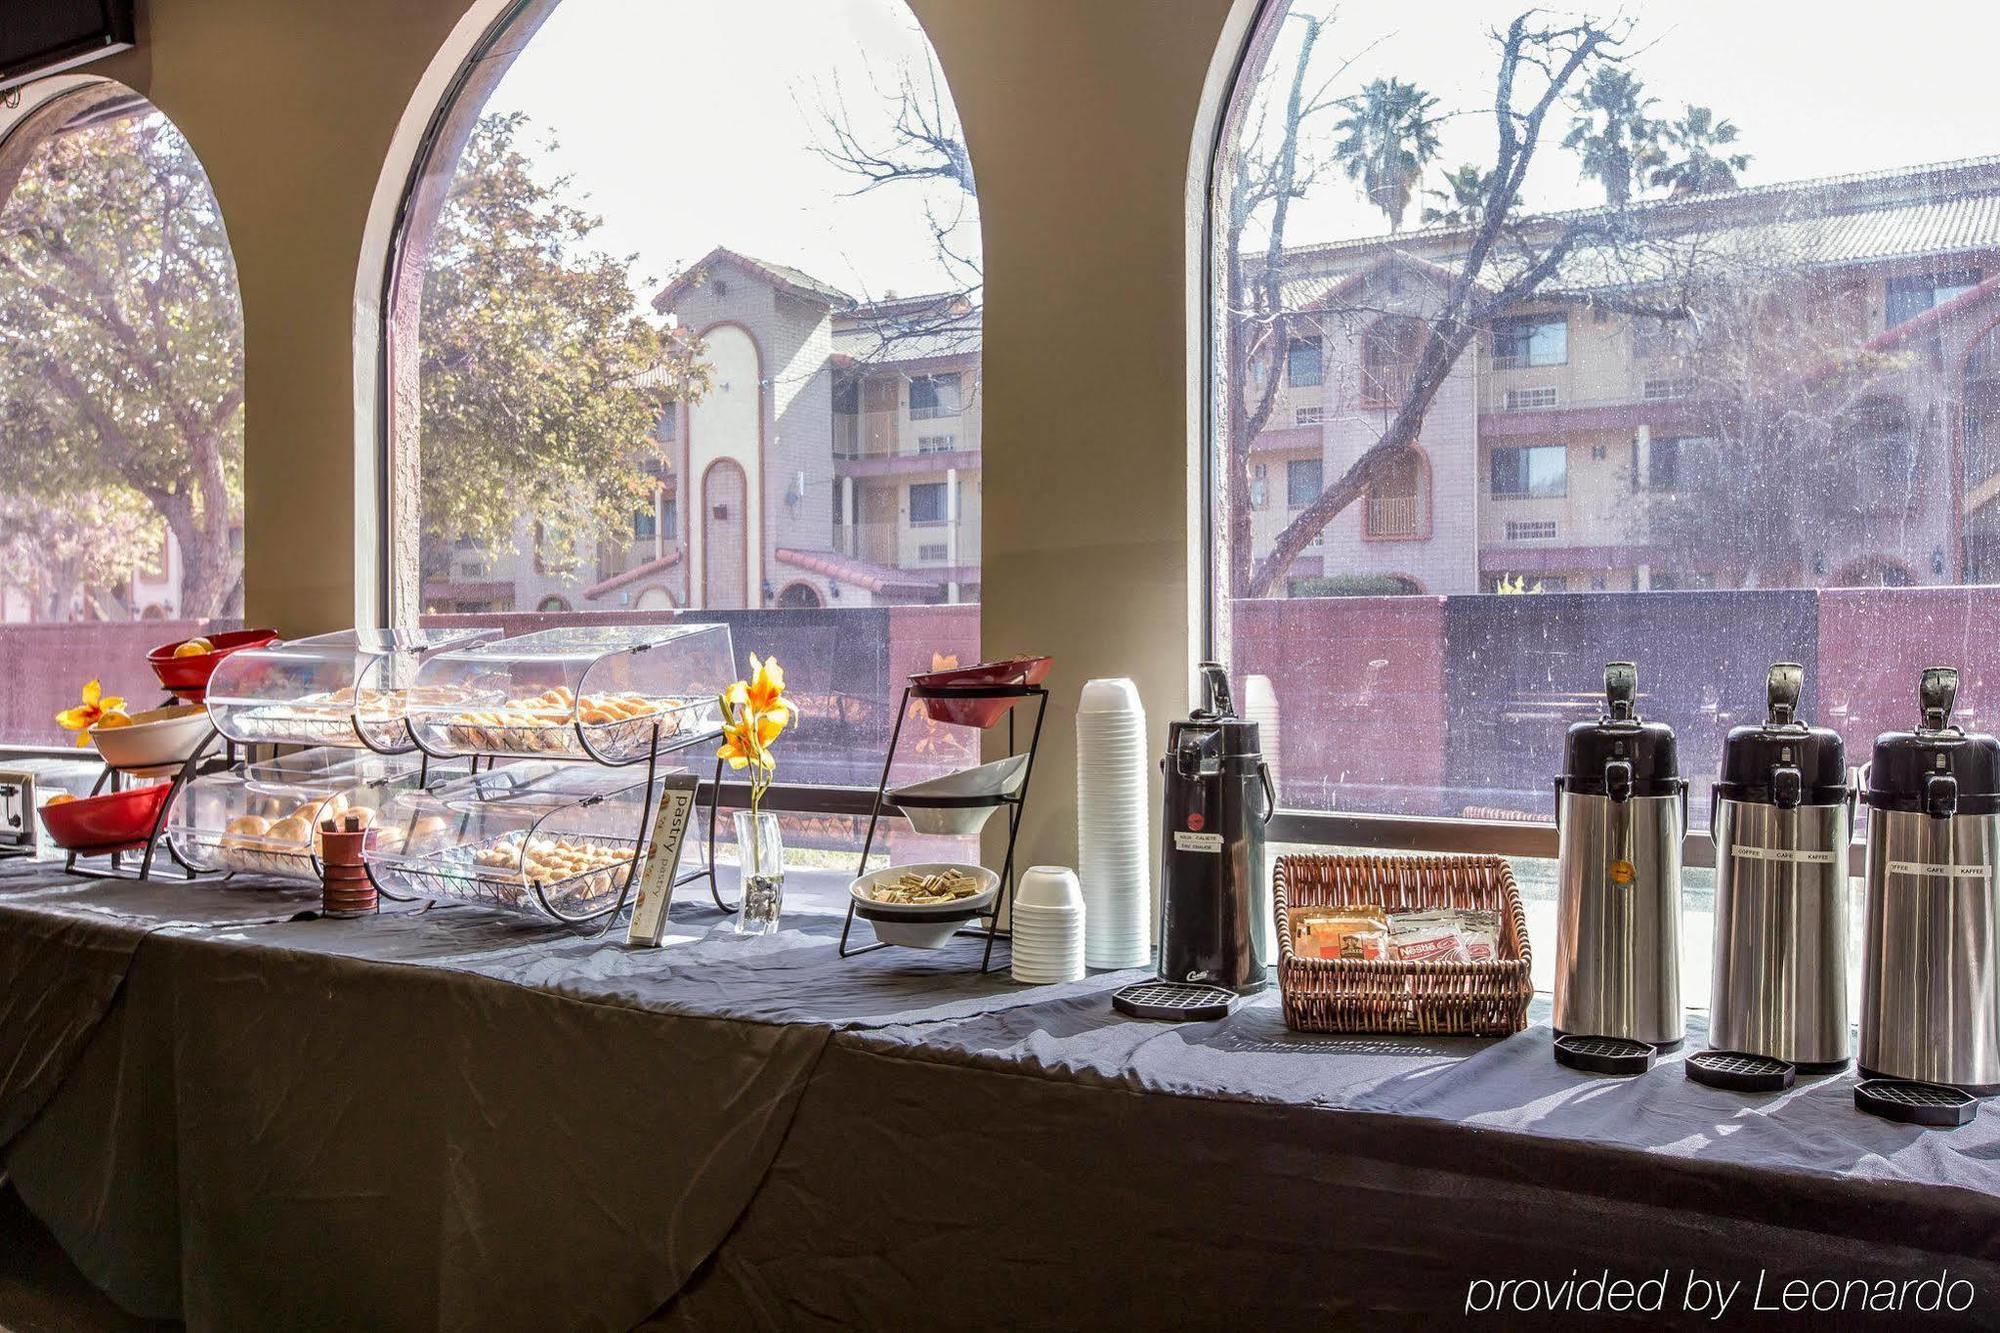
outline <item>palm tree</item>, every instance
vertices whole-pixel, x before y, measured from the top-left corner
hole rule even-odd
[[[1663,160],[1658,145],[1662,125],[1647,113],[1656,100],[1643,95],[1643,85],[1635,75],[1615,65],[1600,65],[1575,101],[1577,110],[1562,146],[1580,153],[1583,172],[1603,184],[1609,205],[1624,206],[1649,169]]]
[[[1476,224],[1482,216],[1493,181],[1494,172],[1483,170],[1474,163],[1466,163],[1444,175],[1445,190],[1429,189],[1424,192],[1427,197],[1438,201],[1436,205],[1426,204],[1422,212],[1422,221],[1427,224],[1456,226]],[[1526,205],[1517,200],[1515,205],[1516,211],[1526,211]]]
[[[1358,180],[1368,201],[1388,215],[1392,231],[1398,230],[1424,168],[1439,152],[1439,142],[1432,113],[1438,100],[1415,85],[1396,79],[1377,79],[1339,103],[1347,114],[1333,127],[1343,135],[1334,151],[1350,180]]]
[[[1660,164],[1651,172],[1652,185],[1668,188],[1672,194],[1682,195],[1734,188],[1738,183],[1738,174],[1747,169],[1752,157],[1746,153],[1717,151],[1736,141],[1739,131],[1731,120],[1716,117],[1709,107],[1688,105],[1680,119],[1664,127],[1665,141],[1677,156]]]

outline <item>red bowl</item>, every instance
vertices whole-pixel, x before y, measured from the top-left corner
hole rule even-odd
[[[1023,656],[941,671],[914,674],[909,678],[912,685],[922,689],[940,687],[1007,684],[1036,685],[1044,683],[1054,660],[1047,656]],[[982,729],[992,725],[1019,701],[1019,697],[1002,696],[993,698],[931,698],[918,701],[920,710],[934,721]]]
[[[160,646],[148,652],[147,661],[163,686],[170,692],[190,702],[203,702],[207,685],[217,664],[225,657],[244,648],[261,647],[278,639],[277,632],[269,629],[246,629],[205,635],[215,647],[213,652],[177,657],[172,654],[184,639]]]
[[[151,839],[163,806],[174,784],[164,782],[38,808],[41,821],[51,840],[60,848],[84,854],[97,854],[141,848]]]

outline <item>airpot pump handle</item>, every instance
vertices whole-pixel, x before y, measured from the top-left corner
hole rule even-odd
[[[1803,684],[1803,666],[1796,663],[1782,662],[1771,665],[1767,676],[1768,724],[1775,727],[1792,725],[1798,721],[1798,706]]]
[[[1956,668],[1939,666],[1926,667],[1921,676],[1920,697],[1924,730],[1944,730],[1949,724],[1959,683],[1959,674]]]
[[[1958,790],[1955,778],[1948,773],[1931,773],[1926,776],[1924,783],[1924,799],[1926,813],[1932,818],[1951,818],[1956,812]]]
[[[1199,669],[1203,684],[1204,712],[1213,717],[1235,717],[1235,711],[1227,671],[1219,662],[1201,662]]]
[[[1610,799],[1616,802],[1628,801],[1633,794],[1634,774],[1631,763],[1624,760],[1611,760],[1605,764],[1604,773],[1605,790]]]
[[[1604,675],[1605,691],[1609,709],[1609,718],[1614,721],[1628,721],[1634,718],[1633,706],[1636,693],[1636,665],[1628,662],[1613,662],[1606,665]]]

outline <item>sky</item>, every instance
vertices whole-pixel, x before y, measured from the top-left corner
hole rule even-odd
[[[567,175],[605,221],[597,242],[613,255],[637,254],[648,298],[664,279],[718,245],[796,267],[859,297],[938,290],[956,285],[940,264],[924,208],[958,217],[960,191],[941,182],[899,183],[853,198],[857,182],[812,151],[826,139],[820,107],[842,94],[856,128],[874,138],[887,129],[889,113],[879,89],[892,90],[905,69],[927,79],[935,57],[903,0],[563,0],[518,58],[489,101],[488,110],[526,112],[541,137],[552,130],[560,146],[537,163],[546,176]],[[957,234],[959,242],[977,247],[976,205]]]
[[[952,287],[926,223],[926,206],[954,214],[963,204],[954,186],[904,182],[855,198],[856,181],[813,153],[826,138],[819,108],[841,91],[855,127],[873,139],[888,126],[882,95],[907,69],[926,77],[936,57],[903,0],[563,0],[490,98],[489,110],[522,111],[560,144],[539,162],[546,176],[565,175],[603,218],[602,248],[637,257],[646,297],[664,278],[719,244],[797,267],[860,297]],[[2000,7],[1908,0],[1892,8],[1848,0],[1627,0],[1622,11],[1635,20],[1631,64],[1666,115],[1700,102],[1735,121],[1752,160],[1744,183],[1764,183],[2000,152],[2000,121],[1987,102]],[[1496,58],[1487,30],[1510,19],[1517,6],[1484,0],[1343,0],[1321,54],[1329,66],[1352,57],[1334,95],[1387,75],[1416,81],[1441,99],[1443,151],[1436,168],[1491,158],[1490,87]],[[1294,213],[1294,241],[1377,235],[1386,222],[1345,179],[1330,180]],[[1562,115],[1526,192],[1535,207],[1590,206],[1603,197],[1557,146]],[[956,240],[976,253],[977,217],[969,215]],[[1330,146],[1332,119],[1324,118],[1319,146]],[[1332,0],[1300,0],[1325,12]]]
[[[1908,0],[1893,6],[1844,0],[1629,0],[1590,12],[1626,14],[1634,23],[1629,65],[1659,102],[1653,114],[1676,116],[1687,102],[1710,106],[1740,127],[1739,147],[1754,157],[1742,183],[1769,183],[2000,153],[2000,118],[1991,105],[1992,53],[2000,33],[2000,6]],[[1349,92],[1376,77],[1401,77],[1440,97],[1440,110],[1455,113],[1441,125],[1440,170],[1470,160],[1490,167],[1495,142],[1490,109],[1497,56],[1489,30],[1506,25],[1521,6],[1487,0],[1301,0],[1296,8],[1338,14],[1318,56],[1330,71],[1350,56],[1354,62],[1337,86]],[[1383,233],[1387,221],[1344,178],[1319,190],[1291,225],[1296,240],[1330,240]],[[1548,152],[1531,173],[1525,195],[1537,209],[1602,204],[1601,187],[1578,179],[1573,156],[1556,147],[1568,118],[1558,113]]]

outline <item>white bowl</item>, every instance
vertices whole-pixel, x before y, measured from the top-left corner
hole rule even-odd
[[[1020,788],[1029,756],[1024,753],[893,790],[887,796],[919,833],[942,836],[965,836],[978,832],[990,816]]]
[[[191,703],[133,713],[131,725],[109,728],[94,725],[88,733],[105,764],[124,770],[144,770],[174,767],[184,763],[210,733],[207,710],[201,705]]]
[[[1022,874],[1015,891],[1016,907],[1049,908],[1074,908],[1080,912],[1084,904],[1080,883],[1074,871],[1066,866],[1033,866]]]
[[[931,949],[943,947],[964,923],[990,911],[998,890],[1000,876],[984,867],[960,863],[923,863],[888,867],[859,877],[850,883],[850,895],[855,901],[858,914],[868,920],[880,940],[909,947]],[[980,891],[947,904],[911,905],[876,902],[871,895],[876,884],[894,882],[909,872],[921,875],[952,869],[981,883]]]

